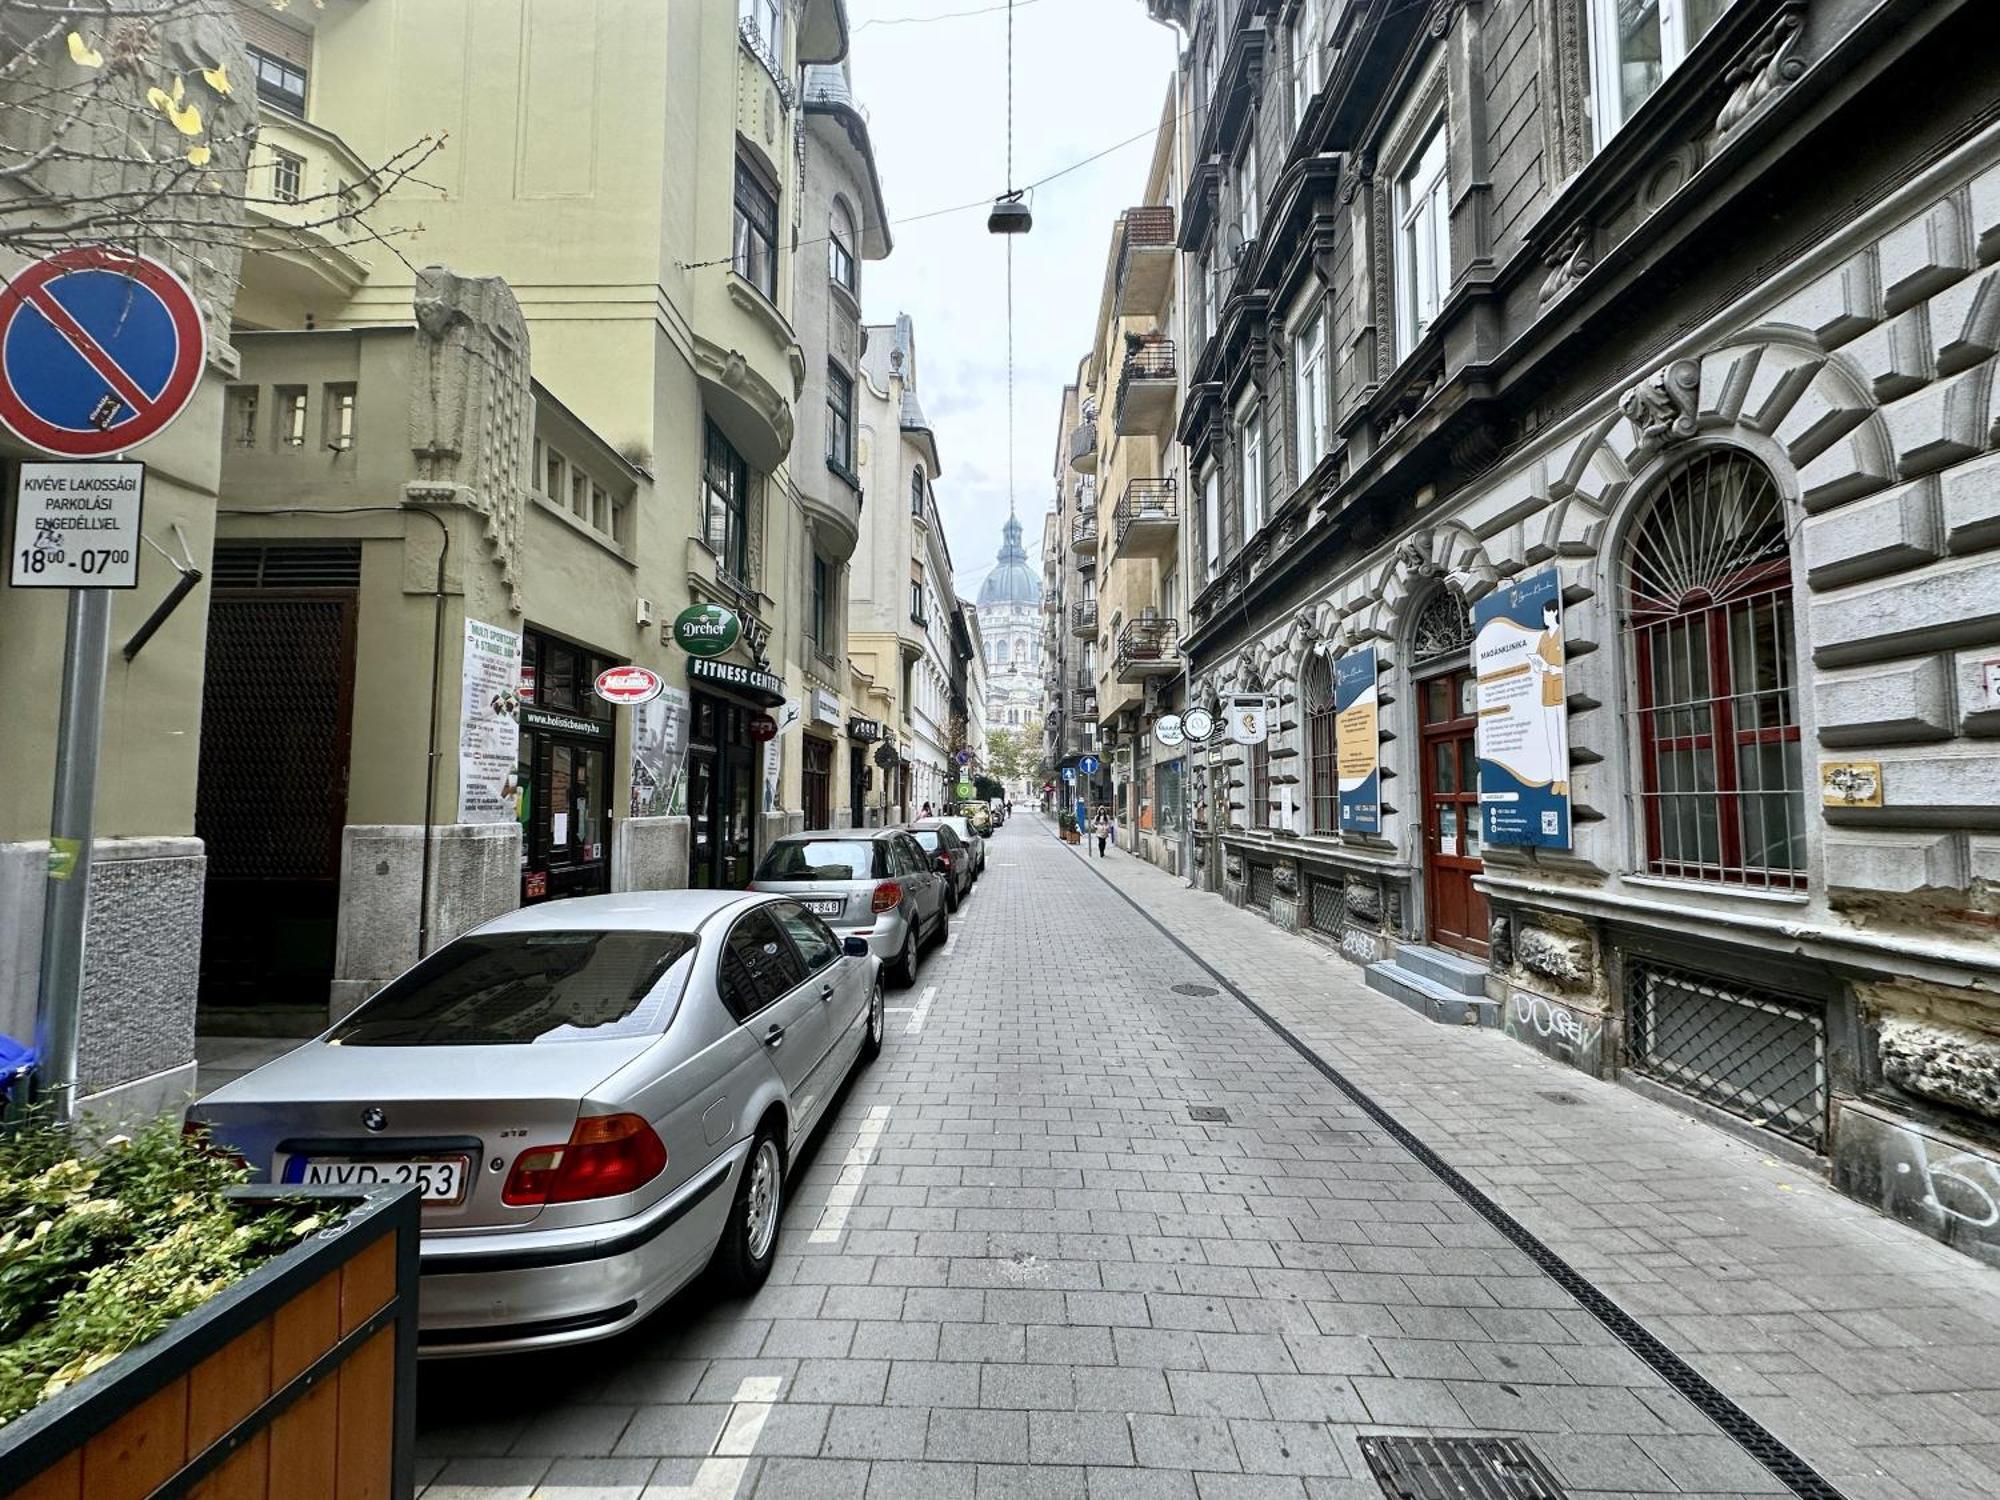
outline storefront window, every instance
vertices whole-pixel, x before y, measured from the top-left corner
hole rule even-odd
[[[1162,836],[1177,835],[1181,832],[1183,823],[1184,761],[1178,759],[1158,764],[1154,770],[1155,789],[1154,802],[1156,829]]]

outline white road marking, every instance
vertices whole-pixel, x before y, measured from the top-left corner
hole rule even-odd
[[[937,993],[937,986],[931,985],[925,988],[906,1028],[906,1034],[914,1034],[920,1031]]]
[[[656,1484],[651,1488],[659,1500],[734,1500],[740,1491],[759,1437],[778,1399],[783,1384],[782,1377],[748,1377],[739,1383],[729,1416],[715,1446],[714,1455],[702,1460],[692,1477],[685,1484]],[[543,1487],[543,1492],[554,1498],[570,1493],[568,1487]],[[580,1496],[586,1492],[580,1488],[574,1492]]]
[[[829,1190],[827,1204],[819,1222],[809,1235],[809,1243],[821,1244],[837,1242],[844,1230],[852,1208],[858,1202],[868,1166],[872,1163],[890,1112],[890,1106],[882,1105],[872,1108],[858,1129],[855,1140],[842,1160],[836,1184]]]
[[[955,930],[947,940],[942,950],[941,957],[950,958],[953,954],[959,940],[958,934]]]

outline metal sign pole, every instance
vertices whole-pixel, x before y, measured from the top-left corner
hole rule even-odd
[[[38,993],[37,1040],[43,1093],[57,1122],[71,1124],[76,1116],[80,1009],[84,964],[94,806],[111,618],[111,592],[94,588],[71,590],[68,611]]]

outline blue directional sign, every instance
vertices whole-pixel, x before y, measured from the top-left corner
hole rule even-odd
[[[1085,755],[1079,759],[1078,768],[1084,776],[1091,776],[1097,774],[1101,767],[1100,759],[1093,755]]]
[[[0,422],[25,442],[47,454],[67,458],[98,458],[121,453],[159,433],[182,411],[198,386],[205,363],[205,329],[193,295],[168,266],[102,245],[66,249],[29,266],[0,288]]]
[[[955,754],[955,760],[958,765],[965,766],[969,764],[972,758],[972,753],[967,749],[960,749]]]

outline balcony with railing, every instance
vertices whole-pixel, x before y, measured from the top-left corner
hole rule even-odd
[[[1070,635],[1087,639],[1097,634],[1099,617],[1098,603],[1094,598],[1072,603],[1070,614]]]
[[[1071,526],[1071,549],[1079,568],[1087,569],[1095,567],[1099,533],[1097,511],[1093,508],[1080,512],[1074,519]]]
[[[356,252],[369,241],[358,220],[380,193],[375,174],[335,133],[277,110],[264,110],[248,170],[245,193],[252,238],[243,265],[244,288],[255,312],[283,317],[289,327],[303,322],[297,308],[347,300],[369,275],[369,264]]]
[[[1080,421],[1070,434],[1070,464],[1073,469],[1082,474],[1095,474],[1098,466],[1098,431],[1096,418],[1091,417]]]
[[[1170,675],[1180,671],[1177,622],[1173,618],[1148,616],[1132,620],[1125,625],[1118,635],[1114,659],[1114,674],[1120,682],[1138,682],[1150,677]]]
[[[1113,554],[1119,558],[1169,558],[1177,552],[1179,537],[1177,482],[1173,477],[1132,478],[1114,507]]]
[[[1098,718],[1097,697],[1094,688],[1089,690],[1073,689],[1069,695],[1069,718],[1074,723],[1095,723]]]
[[[1129,341],[1118,385],[1114,413],[1115,430],[1122,436],[1166,436],[1172,434],[1176,422],[1178,389],[1176,347],[1173,341],[1162,337],[1147,337]]]
[[[1175,213],[1170,204],[1127,209],[1123,218],[1123,234],[1116,280],[1116,316],[1133,317],[1157,314],[1172,286],[1177,251]]]

